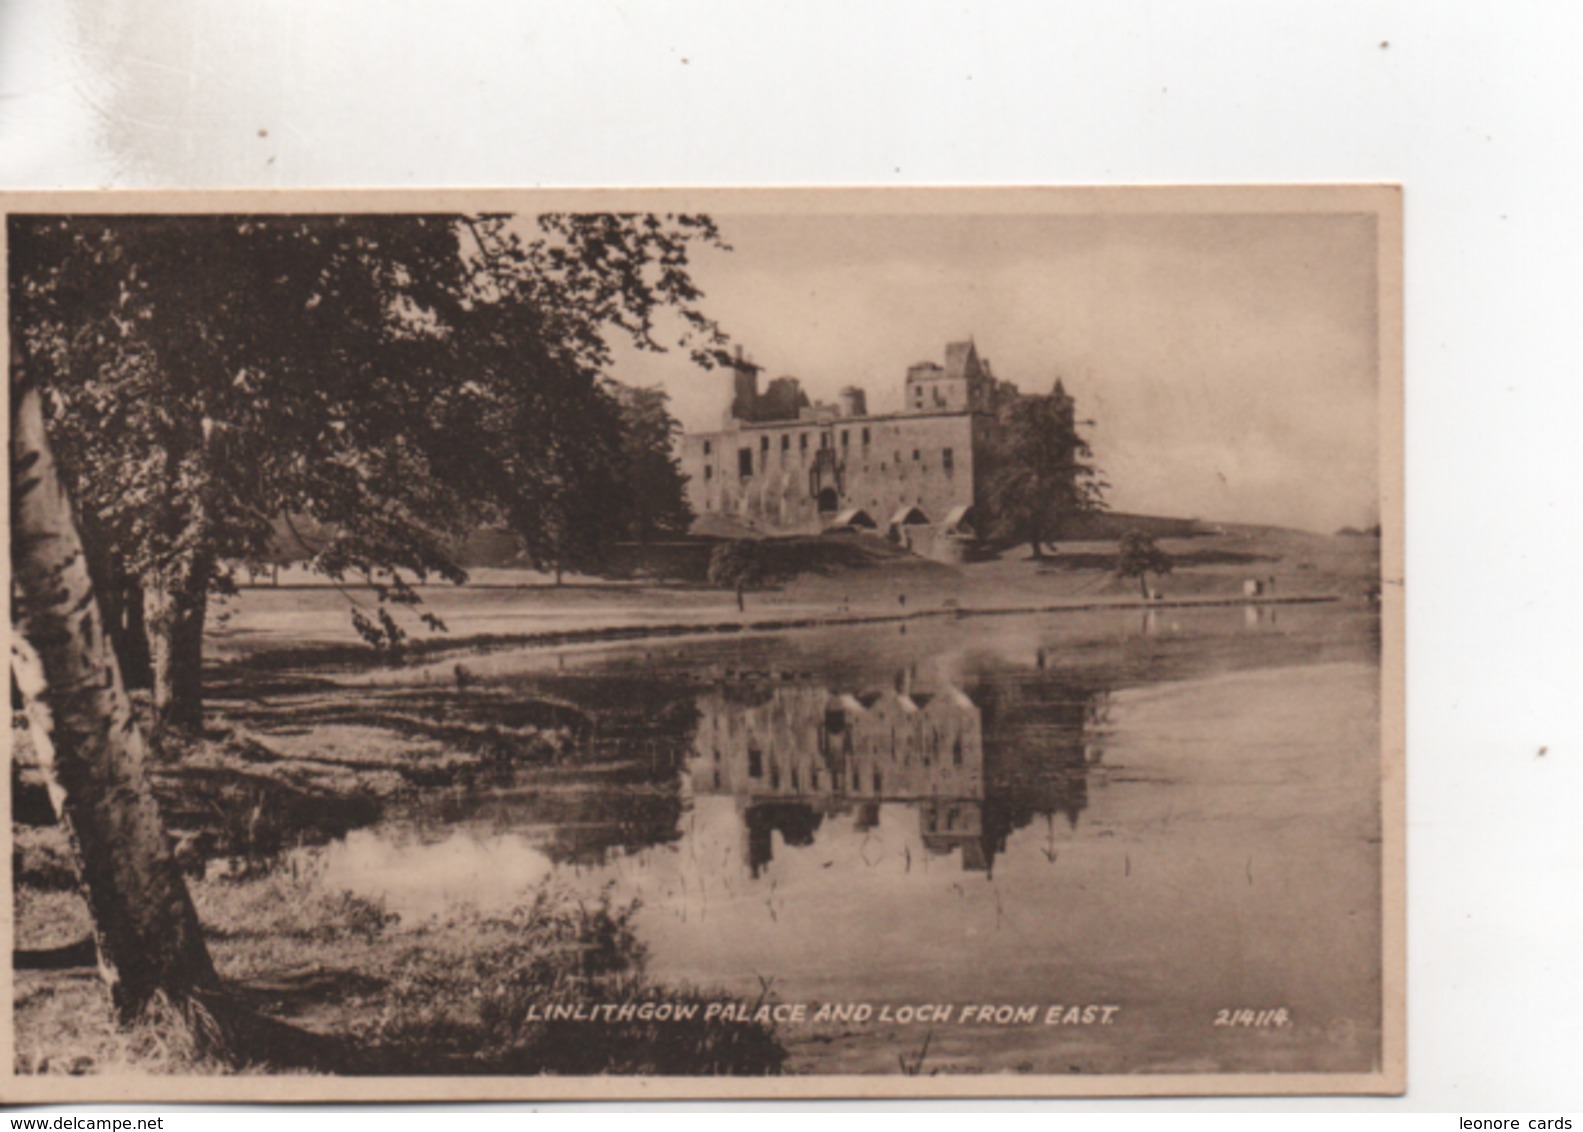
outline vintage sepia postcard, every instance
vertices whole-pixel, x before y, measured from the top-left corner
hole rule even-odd
[[[1394,186],[6,195],[3,204],[12,668],[7,1015],[0,1052],[4,1101],[899,1097],[1400,1092],[1404,1088],[1401,197]]]

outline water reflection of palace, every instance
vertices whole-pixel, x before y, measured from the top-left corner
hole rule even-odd
[[[788,848],[811,845],[826,819],[848,815],[859,831],[878,824],[880,802],[909,804],[916,810],[922,844],[930,853],[943,856],[960,850],[963,870],[990,872],[1009,835],[1040,816],[1064,815],[1073,826],[1086,803],[1086,767],[1100,756],[1097,745],[1087,740],[1098,696],[1049,685],[985,684],[976,698],[953,686],[919,692],[903,674],[892,689],[854,694],[801,685],[722,689],[698,699],[699,721],[688,769],[694,793],[734,795],[742,816],[748,866],[755,878],[772,859],[775,833]]]

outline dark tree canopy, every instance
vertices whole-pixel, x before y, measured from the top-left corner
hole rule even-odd
[[[1044,543],[1061,535],[1064,524],[1073,517],[1100,508],[1105,483],[1090,461],[1091,451],[1078,430],[1074,402],[1058,380],[1052,392],[1045,395],[1021,395],[1005,398],[998,413],[993,440],[986,454],[985,496],[991,533],[996,537],[1029,544],[1035,558],[1042,557]]]
[[[668,410],[668,397],[662,389],[618,386],[615,392],[621,419],[621,471],[624,479],[620,518],[625,536],[643,543],[656,536],[685,532],[694,518],[685,496],[686,477],[682,472],[674,445],[682,427]]]
[[[705,216],[560,215],[527,224],[502,216],[176,216],[12,217],[10,221],[11,326],[23,366],[44,392],[48,424],[95,555],[146,595],[158,701],[161,676],[190,684],[207,594],[226,585],[228,565],[267,557],[281,521],[311,524],[309,567],[333,579],[372,581],[381,600],[355,614],[371,639],[400,638],[386,602],[413,604],[413,580],[464,578],[456,556],[463,534],[489,522],[509,525],[538,564],[573,565],[595,552],[622,491],[621,405],[601,376],[615,335],[658,350],[660,325],[680,324],[679,344],[708,366],[723,342],[686,270],[691,247],[720,242]]]
[[[1148,598],[1147,577],[1151,574],[1163,576],[1172,572],[1173,564],[1169,554],[1157,546],[1153,538],[1141,530],[1131,529],[1124,532],[1118,544],[1117,576],[1121,578],[1138,578],[1143,597]]]

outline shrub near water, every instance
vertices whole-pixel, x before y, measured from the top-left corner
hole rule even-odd
[[[379,1016],[358,1029],[376,1062],[400,1063],[416,1053],[418,1060],[398,1070],[412,1073],[535,1074],[763,1075],[779,1072],[787,1056],[770,1027],[746,1024],[725,1026],[692,1021],[560,1022],[528,1021],[533,1005],[705,1001],[700,993],[654,985],[643,974],[644,948],[630,926],[637,904],[615,907],[607,889],[593,903],[546,886],[530,904],[503,915],[465,914],[416,930],[409,946],[393,961]]]

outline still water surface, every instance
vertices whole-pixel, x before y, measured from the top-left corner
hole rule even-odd
[[[483,695],[555,696],[605,714],[590,757],[494,789],[455,793],[318,851],[325,882],[382,899],[406,918],[435,915],[458,903],[505,908],[547,878],[642,901],[636,925],[656,978],[790,1003],[953,1004],[954,1024],[930,1027],[929,1070],[1046,1072],[1370,1070],[1379,1056],[1380,867],[1378,619],[1363,607],[1287,606],[961,619],[479,658],[469,673]],[[792,1028],[793,1068],[815,1072],[896,1072],[898,1050],[917,1048],[926,1029],[917,1024]],[[964,1004],[1039,1004],[1040,1025],[997,1026],[958,1022]],[[1058,1004],[1118,1005],[1110,1028],[1043,1026],[1045,1008]],[[1281,1009],[1293,1020],[1280,1028],[1217,1027],[1220,1011]]]

